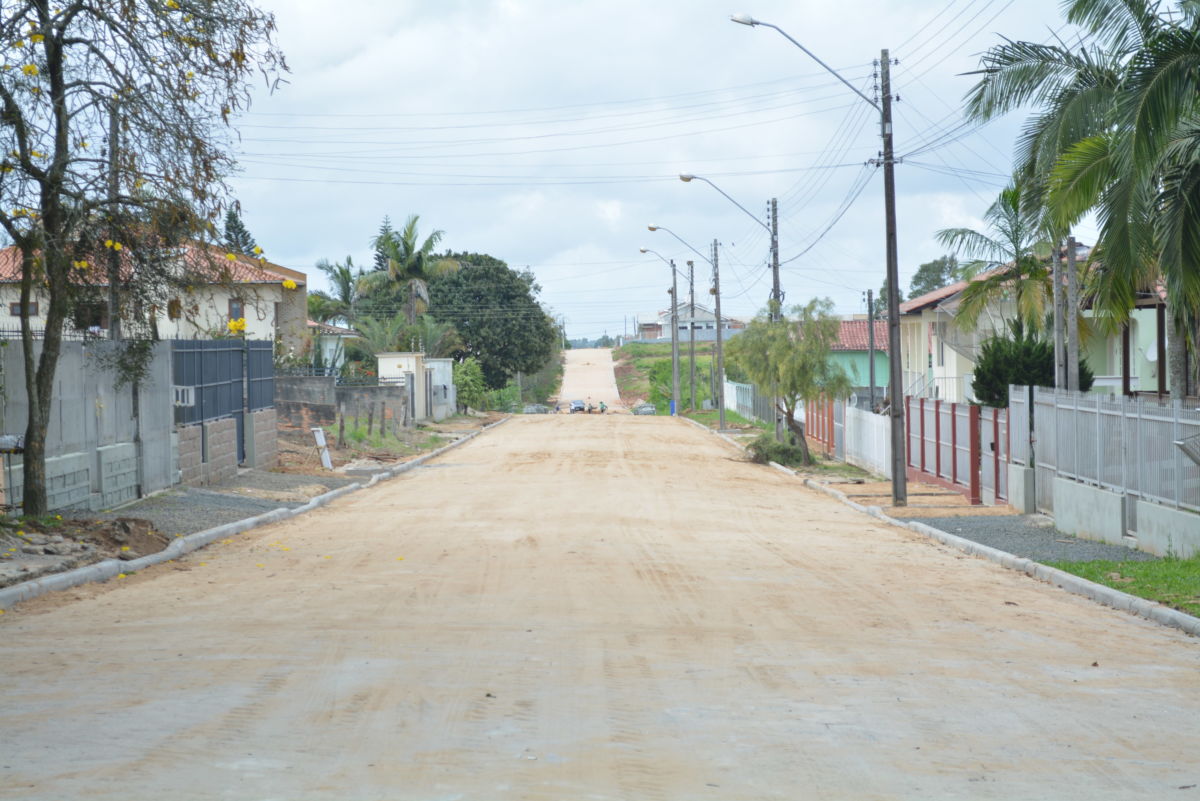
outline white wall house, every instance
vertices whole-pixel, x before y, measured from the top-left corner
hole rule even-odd
[[[695,328],[695,340],[700,341],[716,341],[716,315],[714,311],[699,304],[695,305],[694,316],[690,305],[680,302],[678,309],[678,319],[679,335],[682,340],[687,340],[691,328]],[[667,308],[647,317],[639,317],[637,323],[637,335],[640,340],[671,340],[671,311]],[[727,339],[745,328],[745,322],[723,315],[722,337]]]
[[[320,365],[332,372],[339,370],[346,361],[346,347],[349,342],[359,338],[359,334],[354,329],[308,320],[307,325],[310,338],[315,352],[313,361],[316,362],[316,354],[319,354]]]
[[[302,350],[307,339],[306,276],[302,273],[241,255],[229,260],[224,254],[197,245],[186,250],[183,258],[189,262],[186,282],[182,277],[186,269],[180,268],[182,286],[175,289],[161,306],[153,309],[158,336],[162,339],[205,339],[227,333],[229,320],[244,319],[246,339],[278,340],[282,349],[298,352]],[[0,315],[6,318],[0,328],[16,329],[20,328],[20,256],[15,246],[0,250]],[[107,276],[101,269],[88,272],[87,285],[96,290],[97,300],[81,311],[68,325],[103,336],[108,332],[108,314],[105,299],[108,285]],[[30,322],[35,329],[44,327],[47,309],[45,294],[38,290],[31,301]]]

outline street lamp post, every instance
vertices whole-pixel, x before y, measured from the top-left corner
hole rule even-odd
[[[893,506],[907,506],[906,469],[906,445],[902,399],[896,395],[902,391],[898,281],[898,257],[895,194],[893,132],[891,106],[890,65],[889,50],[881,50],[881,104],[869,98],[833,69],[778,26],[754,18],[748,14],[740,13],[730,17],[731,21],[751,27],[760,26],[772,28],[787,39],[880,113],[885,203],[885,250],[887,259],[889,360],[889,388],[891,427]]]
[[[770,238],[770,249],[772,273],[772,290],[769,306],[769,319],[773,322],[779,322],[782,318],[782,294],[779,275],[778,228],[777,199],[770,199],[770,225],[761,220],[713,182],[705,177],[683,172],[678,178],[687,184],[693,180],[700,180],[709,185],[766,230]],[[777,385],[773,380],[771,390],[776,442],[783,442],[783,423],[779,410],[780,405],[777,393]]]
[[[677,270],[673,260],[667,259],[655,251],[645,248],[640,248],[640,253],[651,253],[667,263],[671,269],[672,285],[669,291],[671,299],[671,308],[670,323],[672,330],[671,342],[672,346],[672,404],[671,415],[678,415],[680,406],[679,367],[679,348],[677,304]]]
[[[718,406],[719,418],[718,431],[725,431],[726,425],[724,386],[724,370],[721,309],[717,241],[713,241],[711,257],[706,256],[670,229],[656,225],[649,225],[649,231],[661,230],[668,233],[706,262],[713,268],[713,285],[711,291],[714,297],[716,324],[716,360],[717,380],[714,389]]]
[[[689,305],[689,378],[690,399],[689,406],[692,411],[696,410],[695,387],[695,305],[694,282],[694,261],[688,259]]]

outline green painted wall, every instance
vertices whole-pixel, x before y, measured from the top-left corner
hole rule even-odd
[[[833,363],[841,366],[850,377],[852,384],[856,386],[867,386],[869,381],[869,360],[867,351],[835,351],[830,353],[830,359]],[[887,354],[877,351],[875,354],[876,386],[881,388],[888,387],[888,361]]]

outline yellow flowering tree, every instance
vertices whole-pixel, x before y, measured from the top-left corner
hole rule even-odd
[[[29,311],[35,298],[45,319],[45,332],[33,332],[27,313],[21,316],[28,410],[24,464],[24,509],[33,515],[46,513],[45,436],[62,334],[78,300],[107,278],[112,325],[151,319],[171,273],[166,267],[182,240],[215,237],[216,223],[229,195],[223,180],[232,171],[233,119],[249,103],[251,82],[262,75],[272,88],[287,66],[274,40],[275,18],[248,0],[28,0],[0,5],[0,226],[21,253],[21,308]],[[105,150],[88,145],[104,139]]]

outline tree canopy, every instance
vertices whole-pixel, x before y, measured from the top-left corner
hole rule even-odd
[[[246,227],[237,210],[230,208],[226,213],[224,224],[224,244],[228,251],[254,257],[262,252],[252,235]]]
[[[832,346],[839,339],[840,321],[834,314],[832,300],[826,298],[812,300],[803,306],[795,306],[778,321],[772,321],[767,313],[759,314],[740,335],[730,340],[725,353],[759,387],[776,386],[781,411],[806,463],[811,463],[811,455],[808,451],[803,423],[797,420],[796,411],[800,402],[810,404],[822,397],[845,397],[851,390],[850,378],[841,367],[829,359]]]
[[[459,270],[435,276],[429,281],[430,297],[429,313],[438,320],[452,324],[459,334],[465,353],[478,359],[488,387],[501,388],[519,371],[533,372],[541,368],[552,355],[558,332],[554,322],[536,300],[537,285],[531,272],[516,272],[499,260],[493,259],[484,264],[466,264]]]
[[[925,263],[919,266],[910,283],[909,298],[915,298],[935,290],[940,289],[960,280],[961,272],[957,260],[953,254],[949,254]]]

